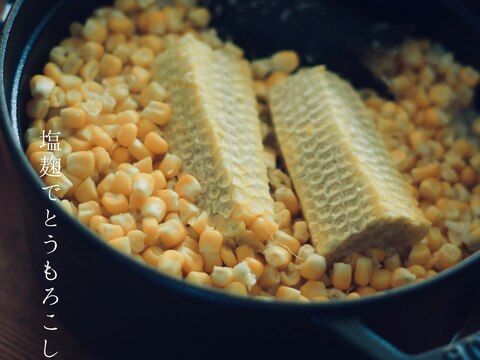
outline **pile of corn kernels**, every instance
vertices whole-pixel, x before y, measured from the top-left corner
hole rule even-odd
[[[252,65],[265,145],[265,156],[274,204],[275,220],[280,229],[266,244],[252,241],[249,235],[228,238],[209,225],[208,215],[194,204],[202,187],[192,175],[182,173],[180,158],[168,152],[168,139],[163,138],[162,127],[170,121],[171,109],[166,102],[167,94],[162,85],[151,80],[153,59],[181,35],[190,32],[210,45],[243,56],[243,51],[232,43],[220,41],[214,29],[207,29],[211,14],[207,9],[197,7],[194,0],[178,0],[172,5],[160,8],[154,0],[115,0],[114,6],[98,9],[84,24],[74,23],[71,27],[71,36],[52,49],[43,74],[34,76],[30,82],[32,97],[26,110],[33,123],[26,133],[27,155],[38,173],[45,157],[59,158],[62,169],[59,177],[43,176],[46,185],[58,185],[61,190],[56,193],[66,211],[88,226],[113,247],[158,270],[198,285],[217,288],[236,295],[251,295],[258,298],[309,301],[326,301],[345,298],[357,298],[426,279],[454,265],[480,247],[480,187],[477,183],[480,170],[480,154],[473,142],[456,136],[455,120],[470,108],[474,87],[480,78],[473,69],[456,64],[451,54],[433,47],[426,41],[408,41],[399,48],[373,57],[372,68],[387,82],[395,96],[395,101],[384,100],[370,92],[364,94],[366,104],[372,111],[399,170],[403,173],[426,216],[434,224],[427,237],[411,249],[373,248],[329,266],[310,243],[308,229],[289,177],[277,161],[280,157],[271,128],[267,100],[268,88],[299,67],[299,56],[293,51],[280,51],[269,58],[252,61]],[[60,134],[59,149],[47,151],[41,138],[44,130]],[[480,133],[480,119],[473,122],[473,132]]]

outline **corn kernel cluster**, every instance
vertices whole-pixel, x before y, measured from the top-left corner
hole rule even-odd
[[[426,216],[434,225],[426,238],[410,249],[372,248],[362,254],[354,254],[330,267],[309,242],[309,233],[290,179],[277,162],[279,155],[272,132],[266,99],[269,88],[299,67],[299,56],[293,51],[281,51],[268,58],[253,61],[252,65],[265,145],[265,156],[274,204],[275,221],[281,229],[268,238],[267,244],[229,238],[210,225],[208,214],[196,206],[196,198],[201,192],[201,184],[192,176],[182,172],[182,159],[169,152],[168,139],[163,136],[162,127],[168,123],[172,113],[167,93],[160,83],[151,80],[153,59],[182,34],[191,33],[214,48],[221,48],[243,57],[243,51],[232,43],[220,41],[214,29],[207,29],[211,14],[206,8],[197,7],[194,0],[176,0],[172,6],[161,7],[153,0],[116,0],[113,6],[99,9],[83,24],[71,24],[71,36],[52,49],[43,73],[32,77],[30,84],[32,98],[25,108],[32,123],[26,133],[27,155],[35,169],[40,173],[42,160],[47,157],[59,160],[62,168],[59,176],[43,176],[46,185],[60,187],[56,194],[65,210],[83,222],[113,247],[158,270],[198,285],[217,288],[236,295],[252,295],[262,299],[321,301],[359,297],[420,281],[452,266],[480,248],[480,187],[477,183],[480,170],[480,154],[476,145],[464,137],[456,137],[454,122],[470,105],[479,76],[473,69],[457,65],[450,54],[433,47],[427,42],[409,41],[394,51],[372,57],[372,68],[386,80],[395,96],[395,101],[387,101],[371,93],[365,94],[365,102],[371,110],[400,171],[405,175]],[[46,150],[40,136],[47,131],[60,134],[59,149]],[[480,118],[472,123],[473,133],[480,133]],[[260,233],[265,225],[252,223],[252,231]]]

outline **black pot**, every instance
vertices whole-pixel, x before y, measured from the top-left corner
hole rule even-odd
[[[41,71],[51,48],[66,36],[69,22],[82,20],[105,1],[20,0],[15,3],[3,28],[0,52],[0,104],[3,141],[10,167],[16,176],[23,195],[18,201],[25,215],[31,255],[43,289],[53,288],[61,301],[48,309],[55,312],[103,359],[147,359],[164,357],[168,353],[179,356],[189,353],[217,356],[259,355],[312,353],[319,357],[340,358],[352,354],[353,346],[358,347],[371,358],[394,359],[480,358],[480,333],[442,348],[465,320],[479,293],[480,254],[475,254],[454,268],[420,284],[357,300],[314,304],[264,302],[230,296],[216,291],[198,288],[162,275],[113,250],[87,228],[65,213],[56,202],[50,201],[42,183],[24,155],[23,133],[29,124],[23,110],[29,96],[28,79]],[[342,17],[334,11],[333,1],[276,1],[259,0],[241,2],[213,1],[212,7],[224,6],[224,15],[213,20],[224,33],[231,32],[237,42],[251,54],[261,55],[283,48],[295,48],[304,53],[311,52],[311,62],[325,62],[332,68],[346,74],[353,68],[343,55],[369,39],[371,20],[405,21],[417,25],[416,32],[442,42],[463,61],[480,68],[480,9],[477,4],[457,1],[421,2],[405,1],[392,6],[381,1],[342,3],[343,11],[363,16]],[[59,274],[54,282],[46,281],[43,271],[47,259]],[[48,235],[53,235],[60,245],[54,254],[46,255]],[[46,209],[56,215],[54,228],[45,227]],[[279,21],[285,5],[293,9],[287,23]],[[270,8],[274,15],[266,15],[261,7]]]

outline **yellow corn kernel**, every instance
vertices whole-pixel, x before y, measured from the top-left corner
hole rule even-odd
[[[429,233],[427,235],[427,242],[429,247],[431,251],[435,251],[439,249],[443,244],[447,242],[446,238],[443,236],[439,228],[434,227],[430,229]]]
[[[300,209],[300,206],[297,198],[293,192],[290,188],[282,187],[281,187],[275,190],[274,197],[275,200],[283,203],[290,212],[292,216],[296,216]]]
[[[68,107],[60,110],[60,116],[65,126],[78,129],[83,127],[86,123],[87,118],[84,110],[80,108],[72,107]]]
[[[210,21],[211,17],[209,10],[205,8],[193,8],[188,14],[188,19],[198,28],[203,29],[207,27]]]
[[[114,178],[114,174],[111,173],[107,175],[98,183],[97,188],[97,192],[100,197],[102,197],[106,192],[110,192],[112,189],[112,183]]]
[[[410,265],[423,265],[427,263],[430,259],[431,257],[431,253],[429,247],[426,245],[421,243],[417,243],[411,248],[408,260]]]
[[[255,276],[246,262],[242,261],[243,262],[240,262],[232,269],[234,280],[242,283],[246,285],[249,291],[252,287],[256,282],[256,278]]]
[[[446,107],[454,98],[454,94],[452,90],[449,85],[445,84],[438,83],[433,85],[430,89],[428,95],[430,101],[434,104],[442,107]]]
[[[467,187],[470,187],[476,184],[477,178],[478,177],[476,171],[471,166],[467,166],[461,171],[460,175],[460,179],[461,183]]]
[[[85,81],[94,81],[99,73],[100,71],[100,64],[97,60],[93,59],[84,64],[83,66],[80,70],[80,74],[81,78]]]
[[[106,54],[102,56],[102,57],[99,64],[100,66],[99,71],[102,76],[106,78],[111,77],[113,77],[118,75],[122,72],[123,66],[122,60],[116,56],[111,54]]]
[[[278,245],[285,247],[293,254],[297,254],[301,246],[300,242],[296,239],[290,235],[283,231],[278,230],[280,231],[275,232],[273,241]]]
[[[234,274],[232,269],[228,267],[214,266],[213,271],[210,276],[211,276],[213,283],[218,287],[223,288],[230,284],[234,279]]]
[[[460,79],[466,86],[471,87],[475,87],[478,83],[480,79],[479,74],[476,70],[470,67],[466,66],[460,69],[458,74]]]
[[[138,124],[140,119],[139,115],[136,111],[132,109],[128,109],[117,113],[116,118],[116,123],[120,125],[131,124],[131,123],[136,124]],[[138,129],[137,132],[138,134]]]
[[[198,234],[201,234],[209,224],[209,218],[208,214],[204,211],[197,217],[193,219],[191,219],[188,223],[193,230]]]
[[[264,269],[264,264],[259,260],[254,257],[246,257],[243,259],[248,266],[251,272],[255,275],[256,279],[259,279],[263,273]]]
[[[159,226],[158,222],[155,218],[145,217],[142,220],[142,230],[145,234],[146,235],[145,239],[145,243],[149,246],[156,245],[158,245],[159,241]]]
[[[308,280],[305,284],[301,286],[300,291],[301,295],[302,295],[310,299],[312,299],[319,296],[327,296],[327,293],[325,285],[322,281],[318,281]]]
[[[263,273],[258,282],[261,287],[264,288],[269,288],[274,286],[280,283],[280,274],[277,268],[274,267],[268,264],[266,265],[265,265]]]
[[[478,251],[480,248],[480,229],[476,228],[469,233],[467,238],[463,240],[465,241],[464,242],[469,251],[473,253],[474,252]]]
[[[412,265],[407,268],[410,273],[412,274],[418,279],[424,278],[426,275],[426,270],[423,266],[419,265]]]
[[[408,269],[401,267],[399,267],[392,272],[390,282],[391,280],[391,286],[392,288],[396,288],[407,285],[414,282],[416,280],[416,276],[409,271]]]
[[[51,95],[56,85],[54,80],[46,76],[42,75],[34,75],[30,81],[30,90],[33,97],[37,99],[48,99]]]
[[[210,253],[219,254],[222,246],[223,240],[223,235],[218,231],[212,228],[207,228],[200,234],[199,243],[199,250],[202,254],[206,253]]]
[[[272,237],[272,234],[269,228],[267,221],[262,217],[257,217],[249,226],[248,228],[256,235],[259,241],[264,242]]]
[[[159,170],[161,170],[164,174],[167,179],[171,179],[179,174],[182,163],[181,159],[177,156],[173,154],[167,153],[161,162],[159,166]]]
[[[375,263],[380,263],[384,261],[386,256],[385,250],[383,248],[373,247],[371,248],[370,248],[365,252],[367,256],[371,258]]]
[[[318,280],[325,274],[326,268],[326,261],[324,257],[315,253],[308,256],[306,260],[302,263],[300,272],[303,277],[309,280]]]
[[[230,267],[234,267],[238,262],[235,254],[233,250],[225,246],[222,246],[220,251],[220,255],[223,263],[228,266]]]
[[[288,75],[286,72],[280,71],[273,71],[268,77],[265,82],[267,89],[271,89],[271,88],[282,80],[288,77]]]
[[[57,84],[58,85],[60,84],[60,80],[63,75],[63,74],[60,68],[55,64],[51,62],[50,62],[45,65],[43,70],[45,75],[50,78],[54,80]]]
[[[78,205],[77,218],[82,222],[86,224],[89,224],[93,216],[97,215],[101,215],[101,210],[99,205],[97,201],[92,200]]]
[[[175,186],[175,190],[179,195],[181,197],[186,199],[191,202],[195,202],[197,197],[201,191],[201,187],[200,183],[196,179],[196,178],[190,175],[182,175],[178,180]]]
[[[125,147],[131,146],[137,136],[138,130],[137,126],[133,123],[128,123],[121,125],[121,126],[117,135],[117,140],[119,144]]]
[[[435,205],[431,205],[427,207],[427,208],[424,212],[425,217],[433,224],[431,225],[438,225],[443,218],[443,214],[441,210],[437,207]]]
[[[104,239],[108,241],[124,236],[124,231],[122,227],[121,226],[107,223],[106,223],[99,225],[99,235]]]
[[[133,157],[138,161],[139,161],[147,157],[152,156],[150,152],[139,139],[135,139],[132,143],[128,148],[128,150]]]
[[[422,181],[421,182],[419,188],[419,194],[424,198],[432,201],[436,201],[437,200],[443,196],[443,188],[439,180],[435,178],[428,178]]]
[[[220,254],[216,253],[203,253],[201,254],[204,260],[204,271],[210,274],[213,270],[214,266],[223,266],[223,263]]]
[[[95,160],[95,167],[97,171],[101,174],[105,174],[110,168],[111,164],[111,159],[109,153],[102,147],[96,147],[91,149],[92,154],[93,153]]]
[[[155,54],[154,53],[150,48],[146,47],[141,47],[133,52],[131,56],[130,55],[130,60],[133,65],[140,66],[146,68],[148,68],[153,62]]]
[[[92,200],[98,200],[98,195],[96,189],[95,183],[91,177],[88,177],[79,184],[76,188],[74,192],[75,197],[78,202],[86,202]]]
[[[107,21],[109,28],[115,33],[128,33],[132,30],[134,26],[134,22],[128,17],[123,14],[123,12],[119,11],[112,11],[108,16]]]
[[[92,134],[91,141],[94,145],[102,147],[107,150],[111,148],[113,145],[113,141],[109,134],[100,127],[98,126],[92,125]]]
[[[133,66],[127,74],[125,78],[130,90],[130,92],[135,93],[140,93],[148,84],[152,75],[151,71],[139,66]]]
[[[366,286],[367,287],[363,287],[357,288],[357,293],[359,293],[361,297],[364,296],[375,294],[377,292],[374,288]]]
[[[178,202],[178,210],[180,218],[183,224],[187,225],[189,221],[197,217],[200,213],[200,212],[199,208],[195,205],[186,200],[187,199],[180,198]]]
[[[338,262],[333,265],[333,268],[331,273],[331,277],[332,285],[336,288],[342,290],[346,290],[351,287],[352,273],[352,268],[350,264],[342,263]]]
[[[159,237],[162,245],[167,248],[171,248],[176,246],[184,240],[186,235],[185,228],[182,224],[175,220],[167,220],[166,222],[159,225]]]
[[[236,257],[238,261],[239,262],[244,260],[245,258],[250,257],[254,257],[255,255],[254,251],[250,246],[246,245],[240,245],[235,249]]]
[[[186,277],[186,280],[194,284],[196,284],[202,286],[208,286],[206,287],[212,286],[213,282],[212,283],[212,278],[206,273],[202,272],[198,272],[192,271],[191,273],[190,271]]]
[[[133,164],[141,173],[152,175],[151,174],[153,171],[153,162],[151,157],[147,157]],[[155,188],[155,179],[154,181],[154,190]],[[157,170],[155,170],[159,172],[161,171]]]
[[[288,209],[283,209],[278,212],[275,213],[274,217],[274,221],[277,225],[278,223],[279,228],[289,228],[291,225],[291,215]]]
[[[159,134],[152,132],[150,132],[145,138],[144,144],[148,150],[157,155],[158,154],[163,154],[167,153],[168,149],[168,144]]]
[[[274,71],[281,71],[286,73],[290,73],[294,71],[298,67],[300,62],[298,54],[294,51],[281,51],[274,54],[271,59],[271,63]]]
[[[282,269],[286,267],[291,261],[292,256],[290,252],[286,249],[281,246],[275,245],[269,245],[263,252],[266,262],[270,265],[276,268]]]
[[[67,156],[67,166],[66,170],[71,174],[79,178],[83,179],[87,178],[92,175],[95,169],[95,158],[94,154],[90,151],[80,151],[76,152],[73,152]]]
[[[293,235],[296,239],[300,241],[301,244],[305,244],[308,240],[309,238],[309,234],[307,224],[305,221],[298,221],[294,223],[294,227]]]
[[[296,289],[290,287],[284,286],[280,286],[277,291],[276,296],[277,299],[284,300],[299,300],[301,295],[300,291]]]
[[[158,129],[157,125],[152,122],[152,121],[144,119],[140,119],[137,124],[138,130],[137,138],[140,140],[145,142],[147,135],[153,132],[157,132],[159,130]]]
[[[182,269],[184,273],[188,274],[193,271],[199,272],[202,271],[204,263],[201,255],[189,247],[184,243],[176,249],[184,256],[185,261]]]
[[[121,237],[109,241],[108,243],[114,248],[119,251],[125,254],[130,255],[131,255],[131,251],[130,242],[128,238],[126,237]]]
[[[132,194],[136,196],[142,196],[146,197],[150,196],[153,192],[155,184],[154,178],[149,174],[142,173],[138,173],[132,176]],[[165,209],[167,208],[163,206]]]
[[[182,254],[175,250],[166,250],[159,258],[159,262],[157,266],[157,269],[170,275],[176,277],[182,277],[182,268],[185,260]]]
[[[116,214],[111,216],[109,221],[113,224],[121,226],[127,234],[129,231],[137,229],[136,221],[132,214],[127,212],[128,213]]]
[[[382,291],[387,290],[391,287],[391,273],[389,270],[383,269],[379,269],[373,271],[370,281],[370,286],[374,289],[378,291]]]
[[[242,206],[236,206],[233,210],[231,215],[231,219],[243,222],[249,228],[256,219],[256,217],[249,205],[244,205]],[[260,223],[258,225],[257,223],[258,231],[260,232],[264,230],[265,230],[263,225],[267,225],[266,224]]]
[[[122,194],[117,194],[109,192],[106,192],[102,197],[101,201],[103,206],[112,214],[117,214],[127,212],[129,208],[128,200],[126,196]]]
[[[247,291],[245,284],[242,283],[237,281],[235,281],[231,283],[224,288],[225,291],[231,294],[239,296],[245,296],[248,294]]]
[[[171,190],[167,189],[162,189],[164,190],[160,190],[157,194],[158,197],[163,200],[166,206],[167,211],[170,212],[174,212],[178,211],[178,207],[179,197],[177,193]]]
[[[429,164],[422,167],[415,168],[411,170],[412,178],[413,176],[414,181],[419,182],[429,178],[435,178],[439,176],[440,172],[440,168],[438,163],[432,163],[434,164]]]
[[[423,113],[423,125],[430,128],[439,127],[441,127],[447,125],[449,121],[449,117],[445,112],[438,108],[434,107],[428,107]]]
[[[111,186],[111,191],[115,193],[123,194],[127,196],[130,196],[132,192],[132,177],[125,172],[123,171],[117,171],[114,175]]]
[[[81,55],[82,57],[85,61],[87,63],[93,60],[98,61],[101,59],[104,53],[104,47],[100,44],[96,42],[88,41],[87,41],[81,50]]]
[[[83,36],[87,41],[91,41],[102,44],[106,40],[108,31],[107,32],[106,26],[102,24],[99,20],[93,18],[89,18],[86,22],[83,28]]]
[[[62,65],[62,71],[66,74],[73,75],[77,75],[83,66],[84,62],[84,60],[74,53],[70,53],[66,58]]]
[[[139,99],[140,103],[143,107],[147,107],[150,102],[154,101],[162,103],[166,99],[167,93],[165,89],[156,81],[152,81],[147,87],[143,89],[140,95]]]
[[[148,197],[145,195],[139,194],[137,195],[146,197],[146,199],[141,206],[141,212],[144,217],[150,217],[155,218],[158,222],[162,221],[165,216],[167,212],[166,206],[162,199],[155,197]]]
[[[160,126],[166,125],[170,119],[171,115],[171,107],[167,104],[156,101],[150,101],[148,105],[144,109],[142,113],[142,117],[153,122],[154,123]]]
[[[130,242],[130,246],[132,250],[132,252],[139,254],[144,251],[145,247],[145,239],[146,235],[140,230],[136,229],[128,232],[126,236],[127,236]]]
[[[162,255],[164,251],[160,247],[156,246],[150,246],[143,252],[142,256],[146,263],[152,266],[157,267],[160,260],[160,256]]]
[[[89,223],[89,227],[94,231],[98,233],[100,232],[100,226],[103,224],[108,224],[109,222],[107,218],[101,215],[96,215],[92,217]],[[64,201],[63,199],[62,202]]]
[[[435,268],[440,271],[447,269],[453,266],[462,260],[462,253],[460,249],[456,246],[452,244],[447,243],[442,246],[434,255],[435,261]]]
[[[390,256],[385,259],[384,264],[385,269],[390,270],[388,271],[393,271],[398,268],[402,266],[401,260],[399,254],[395,252],[394,254]]]
[[[74,75],[64,74],[66,75],[61,75],[58,81],[58,84],[63,90],[68,91],[74,89],[79,89],[82,83],[82,79],[79,77]]]

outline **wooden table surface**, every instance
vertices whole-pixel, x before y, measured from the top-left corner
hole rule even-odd
[[[46,324],[46,308],[42,303],[43,295],[36,283],[34,270],[41,273],[44,269],[33,269],[30,260],[26,242],[23,220],[18,206],[15,206],[15,200],[19,191],[13,177],[8,171],[3,160],[0,166],[0,324],[0,360],[15,360],[44,359],[43,352],[44,339],[47,337],[52,350],[60,352],[53,359],[67,359],[84,360],[93,359],[75,337],[64,327],[59,319],[54,319],[53,324],[59,328],[55,333],[42,329],[44,325],[51,326],[52,322]]]

